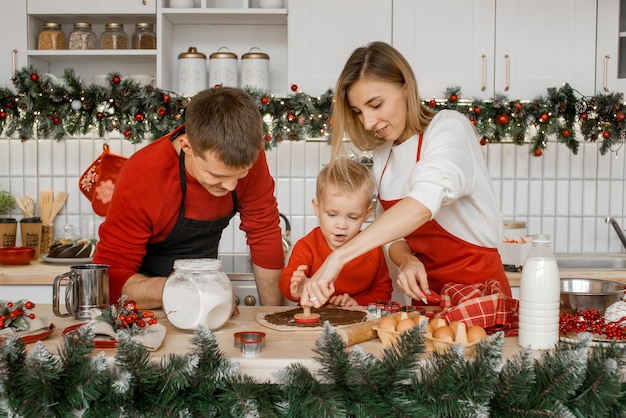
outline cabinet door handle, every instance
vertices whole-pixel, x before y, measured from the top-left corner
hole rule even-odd
[[[487,63],[487,59],[486,61],[487,56],[484,54],[481,55],[482,63],[482,82],[481,91],[485,91],[486,89],[486,85],[487,69],[486,67]]]
[[[604,60],[603,79],[603,89],[606,93],[607,92],[609,91],[608,84],[608,62],[610,58],[610,55],[605,55]]]
[[[505,60],[505,84],[504,91],[508,91],[510,86],[510,58],[509,54],[505,54],[504,56]]]
[[[16,63],[18,50],[17,49],[13,49],[12,52],[12,77],[16,72]]]

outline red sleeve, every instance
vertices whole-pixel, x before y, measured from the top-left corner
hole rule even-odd
[[[279,282],[279,288],[284,297],[295,302],[299,302],[299,299],[293,298],[290,291],[290,284],[293,273],[299,265],[306,265],[305,275],[309,277],[313,274],[312,270],[315,264],[321,264],[314,262],[316,254],[315,247],[315,243],[311,242],[317,228],[295,243],[287,264],[282,270]]]
[[[282,236],[277,202],[274,193],[275,183],[270,174],[264,149],[261,149],[258,159],[246,177],[240,181],[237,187],[237,193],[241,223],[240,229],[246,233],[247,243],[250,248],[252,262],[261,267],[269,269],[281,269],[284,265],[284,256],[282,246]]]
[[[367,277],[370,277],[370,284],[367,290],[351,297],[357,301],[359,305],[366,306],[370,303],[378,301],[390,301],[392,296],[393,287],[391,279],[389,275],[388,268],[384,256],[383,248],[379,247],[367,253],[375,263],[376,269],[365,272],[365,275],[360,279],[363,280]],[[360,265],[368,265],[364,263]]]

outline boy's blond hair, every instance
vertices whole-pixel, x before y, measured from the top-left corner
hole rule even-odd
[[[376,185],[373,176],[368,168],[364,164],[343,156],[341,156],[334,159],[320,171],[317,178],[316,196],[319,200],[324,187],[335,186],[342,193],[363,193],[364,198],[366,197],[369,203],[374,195]]]

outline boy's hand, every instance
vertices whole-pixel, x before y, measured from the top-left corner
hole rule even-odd
[[[358,306],[359,304],[352,298],[351,298],[349,294],[345,293],[343,295],[339,295],[333,296],[329,299],[328,303],[332,305],[343,307]]]
[[[308,267],[305,265],[299,265],[293,273],[290,282],[290,290],[292,298],[297,299],[301,297],[305,282],[306,282],[307,278],[304,272]]]

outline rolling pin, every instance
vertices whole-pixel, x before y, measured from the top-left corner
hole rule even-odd
[[[337,333],[340,335],[347,347],[362,342],[377,338],[377,332],[371,328],[379,324],[380,318],[376,319],[367,321],[347,326],[337,329]]]

